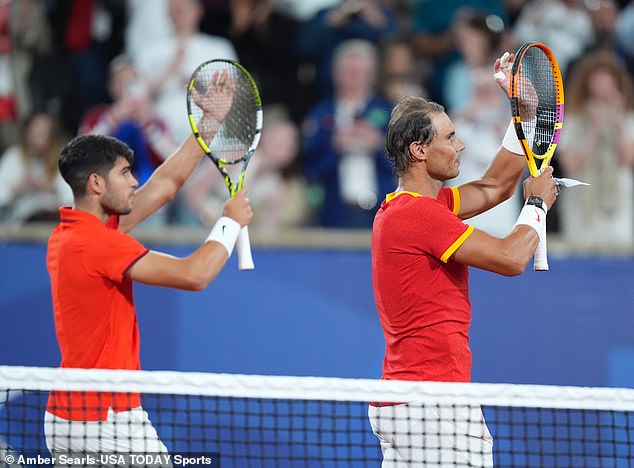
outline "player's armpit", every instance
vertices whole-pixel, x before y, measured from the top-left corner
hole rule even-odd
[[[219,242],[207,242],[186,258],[179,258],[166,254],[154,251],[150,251],[131,266],[126,274],[133,280],[145,284],[187,290],[203,290],[212,281],[222,269],[226,262],[228,257],[226,249]]]
[[[468,219],[490,209],[511,197],[515,191],[525,168],[524,159],[501,147],[482,178],[459,186],[460,200],[460,209],[458,216],[462,219]]]
[[[451,258],[460,263],[507,276],[515,276],[521,274],[532,257],[539,240],[537,232],[532,228],[526,225],[518,225],[505,238],[497,238],[483,231],[476,229],[455,252]]]

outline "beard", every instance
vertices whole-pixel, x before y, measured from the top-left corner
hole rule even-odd
[[[107,192],[103,198],[101,204],[103,209],[106,214],[119,216],[128,214],[132,212],[132,207],[129,199],[124,199],[121,197],[114,197],[111,192]]]

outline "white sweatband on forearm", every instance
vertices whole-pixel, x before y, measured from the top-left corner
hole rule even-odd
[[[503,138],[502,146],[509,151],[515,154],[522,155],[524,154],[521,144],[517,137],[515,129],[515,124],[511,121]],[[534,138],[535,133],[536,119],[535,119],[522,123],[525,136],[528,145],[531,146]]]
[[[503,138],[502,145],[504,148],[513,153],[520,155],[524,154],[522,147],[517,137],[514,126],[514,123],[511,121]]]
[[[224,216],[217,220],[205,242],[215,241],[218,242],[224,246],[230,258],[234,247],[241,229],[241,227],[239,223],[231,218]]]
[[[546,217],[546,210],[534,205],[524,205],[516,222],[513,227],[514,228],[519,225],[527,225],[533,228],[537,233],[541,239],[543,235]],[[547,209],[545,202],[542,206]]]

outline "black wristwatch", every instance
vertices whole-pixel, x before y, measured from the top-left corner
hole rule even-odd
[[[544,206],[544,201],[541,197],[535,196],[531,196],[526,200],[525,205],[533,205],[545,211]]]

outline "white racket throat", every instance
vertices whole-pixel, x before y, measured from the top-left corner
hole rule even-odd
[[[238,262],[238,266],[240,270],[253,270],[255,267],[252,255],[248,230],[247,226],[241,227],[241,229],[237,239]]]

